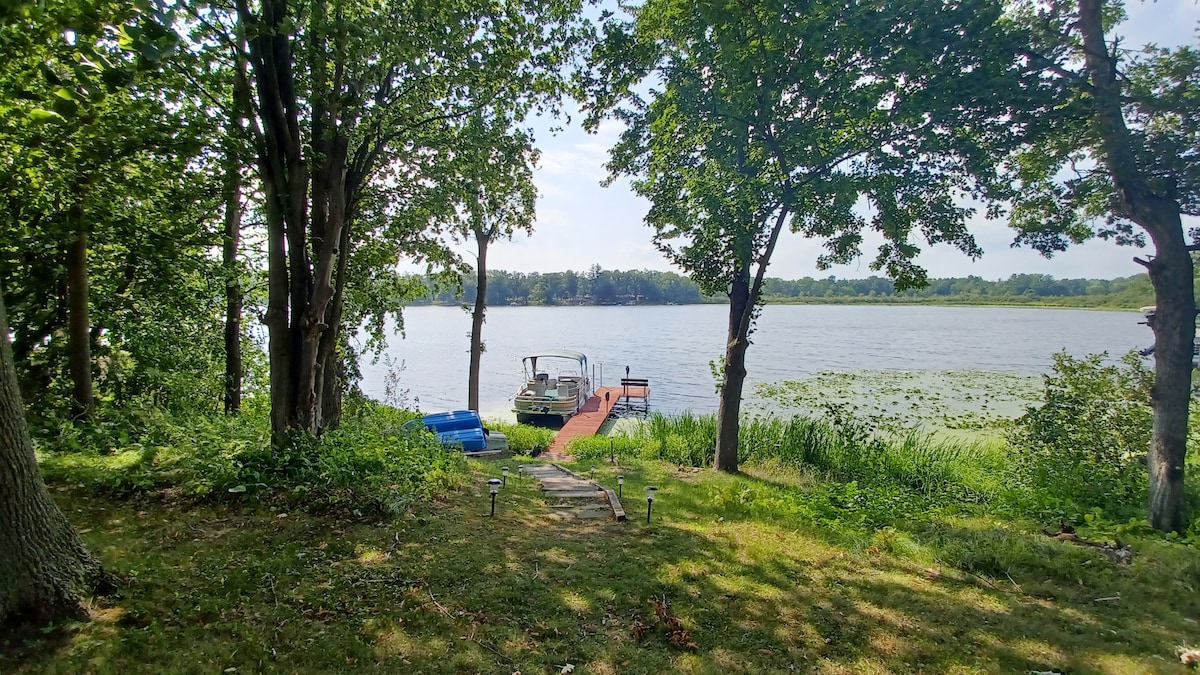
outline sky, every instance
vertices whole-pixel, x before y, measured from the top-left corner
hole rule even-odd
[[[542,156],[534,177],[539,194],[533,234],[495,243],[489,251],[489,268],[526,272],[580,271],[597,264],[606,269],[645,269],[678,271],[651,244],[651,229],[642,222],[649,203],[633,193],[626,179],[602,188],[608,151],[622,129],[616,122],[604,122],[594,135],[584,132],[576,114],[569,123],[557,122],[564,130],[550,134],[550,120],[538,120],[533,124]],[[1144,270],[1131,260],[1140,250],[1097,240],[1073,247],[1049,260],[1027,248],[1011,248],[1013,233],[1003,221],[989,221],[980,215],[973,219],[970,227],[985,255],[974,261],[949,245],[930,246],[919,241],[923,251],[917,259],[933,277],[981,276],[986,279],[1001,279],[1017,273],[1049,274],[1059,278],[1112,278],[1138,274]],[[1130,18],[1117,29],[1128,48],[1154,42],[1162,47],[1196,43],[1200,9],[1199,0],[1128,0],[1126,9]],[[820,242],[785,233],[781,238],[768,269],[768,276],[789,279],[835,275],[841,278],[860,278],[876,274],[868,267],[874,253],[869,236],[863,244],[864,255],[852,264],[819,272],[815,263],[822,250]],[[468,261],[473,247],[459,247]]]

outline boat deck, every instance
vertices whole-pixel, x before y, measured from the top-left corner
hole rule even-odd
[[[566,448],[570,441],[578,437],[595,435],[608,417],[613,408],[626,396],[633,398],[647,398],[649,394],[649,387],[630,387],[602,387],[596,390],[576,415],[572,416],[558,432],[546,453],[547,457],[561,459],[567,457]]]

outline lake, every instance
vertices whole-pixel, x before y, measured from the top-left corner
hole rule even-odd
[[[1048,372],[1052,354],[1063,349],[1075,356],[1104,352],[1117,356],[1152,343],[1151,331],[1134,312],[1033,308],[857,305],[771,305],[763,308],[747,356],[747,400],[754,406],[754,385],[807,377],[824,371],[948,371],[977,370],[1030,375]],[[480,396],[483,415],[511,419],[511,397],[522,380],[521,357],[544,348],[583,351],[595,371],[594,385],[618,385],[627,365],[632,376],[651,380],[651,406],[660,411],[715,412],[717,399],[709,363],[723,354],[728,308],[722,304],[679,306],[494,307],[486,315]],[[387,354],[404,368],[394,378],[411,402],[428,411],[463,408],[466,402],[470,315],[459,307],[425,306],[404,310],[405,336],[390,336]],[[370,397],[383,398],[390,367],[364,359],[362,388]]]

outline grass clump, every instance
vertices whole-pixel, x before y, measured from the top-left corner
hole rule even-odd
[[[46,480],[72,482],[98,493],[126,497],[149,493],[165,493],[198,500],[270,500],[313,511],[341,510],[358,515],[398,514],[412,504],[454,488],[465,476],[466,464],[462,454],[443,449],[434,436],[423,429],[405,430],[400,427],[415,415],[363,399],[349,401],[340,427],[316,439],[300,438],[280,447],[271,447],[268,419],[251,409],[238,416],[159,416],[136,435],[120,443],[97,438],[85,450],[54,452],[53,445],[43,442],[38,456]]]
[[[515,454],[524,455],[530,455],[536,445],[543,449],[547,448],[553,440],[555,433],[553,429],[524,424],[502,422],[497,420],[486,420],[485,425],[488,429],[501,432],[507,437],[510,450]]]
[[[913,430],[902,437],[872,434],[865,426],[835,409],[825,418],[795,417],[788,419],[755,416],[744,421],[739,432],[739,462],[744,463],[766,463],[816,471],[828,480],[895,487],[926,495],[953,492],[961,499],[979,501],[988,499],[998,487],[983,468],[996,466],[999,462],[995,449],[984,444],[948,438],[940,439]],[[610,438],[576,439],[567,450],[581,460],[604,460],[614,456],[622,460],[659,460],[685,466],[706,466],[711,464],[716,440],[716,418],[712,415],[697,416],[687,413],[674,418],[655,413],[631,433]]]

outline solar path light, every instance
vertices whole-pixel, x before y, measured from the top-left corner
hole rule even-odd
[[[618,489],[618,498],[620,499],[622,496],[624,477],[623,475],[617,475]]]
[[[502,470],[503,485],[505,485],[506,487],[508,473],[509,473],[509,466],[502,466]]]
[[[489,489],[491,497],[491,517],[494,517],[495,511],[496,498],[500,488],[502,480],[493,478],[488,480]]]
[[[654,486],[645,486],[646,497],[647,501],[647,524],[650,523],[652,507],[656,492],[658,488]]]

